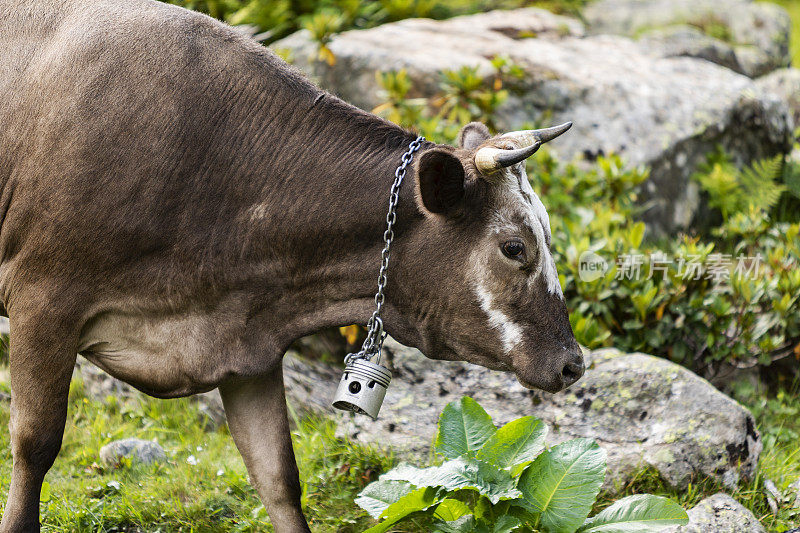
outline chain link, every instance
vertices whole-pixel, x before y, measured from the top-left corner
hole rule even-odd
[[[369,359],[377,356],[377,362],[380,363],[380,354],[382,346],[387,334],[383,329],[381,314],[385,299],[384,291],[387,281],[387,273],[390,257],[390,250],[394,235],[393,227],[396,221],[396,212],[399,199],[399,192],[407,171],[407,167],[411,164],[415,152],[418,151],[425,139],[420,136],[409,144],[408,150],[402,155],[400,164],[395,171],[395,178],[390,191],[389,208],[386,217],[386,229],[383,234],[384,247],[381,253],[381,263],[378,278],[378,289],[374,299],[376,308],[367,324],[367,336],[360,351],[346,356],[345,363],[349,364],[352,360],[362,358]]]

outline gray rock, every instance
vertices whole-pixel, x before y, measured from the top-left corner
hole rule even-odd
[[[213,431],[225,425],[227,421],[225,412],[221,397],[217,388],[213,390],[205,393],[198,394],[193,397],[197,403],[199,413],[204,420],[206,429]]]
[[[309,413],[332,412],[330,405],[342,374],[342,369],[319,361],[302,358],[289,351],[285,356],[283,361],[284,381],[287,399],[300,415]]]
[[[687,25],[674,25],[663,28],[657,28],[643,33],[639,39],[638,43],[651,54],[661,57],[689,57],[703,59],[725,67],[739,73],[746,74],[733,47],[721,40],[707,35],[697,28]]]
[[[295,65],[314,77],[323,86],[357,106],[369,110],[383,102],[375,77],[375,72],[406,69],[414,85],[410,96],[428,96],[438,92],[441,72],[447,69],[455,70],[463,66],[477,67],[480,74],[487,76],[492,75],[491,57],[495,55],[513,55],[514,49],[522,47],[529,49],[532,42],[556,42],[565,37],[581,37],[584,33],[583,25],[579,21],[534,8],[505,11],[494,11],[477,15],[458,17],[442,21],[426,19],[408,19],[366,30],[353,30],[336,35],[328,45],[338,59],[333,67],[317,60],[317,45],[307,30],[302,30],[274,43],[274,49],[290,50]],[[533,65],[540,76],[547,76],[547,68]]]
[[[638,36],[652,29],[686,24],[694,26],[719,39],[725,40],[736,57],[736,70],[754,78],[790,64],[789,41],[791,26],[790,17],[782,7],[770,3],[754,2],[750,0],[601,0],[587,6],[583,13],[592,33]]]
[[[492,76],[491,57],[503,54],[522,67],[527,75],[497,113],[496,122],[500,129],[517,129],[546,119],[548,123],[574,121],[573,131],[551,144],[562,158],[581,156],[591,159],[599,154],[620,153],[631,165],[649,165],[652,170],[641,199],[651,206],[643,217],[662,230],[689,227],[700,203],[699,188],[689,177],[713,147],[720,144],[742,165],[787,149],[792,131],[788,107],[778,96],[758,89],[751,79],[710,62],[689,57],[661,57],[629,38],[607,35],[584,37],[579,23],[533,8],[493,12],[441,21],[411,19],[366,30],[345,32],[334,37],[328,46],[338,58],[334,66],[313,59],[317,46],[303,30],[276,43],[276,47],[290,50],[297,65],[327,88],[368,111],[383,101],[374,72],[406,69],[415,89],[409,97],[431,96],[439,92],[440,72],[466,66],[477,67],[478,75]],[[536,23],[544,29],[534,38],[518,38]]]
[[[688,511],[689,523],[685,526],[665,529],[663,533],[764,533],[765,529],[754,515],[737,501],[725,493],[718,493],[701,501],[694,507]]]
[[[90,397],[96,400],[104,400],[109,396],[114,396],[118,398],[129,398],[139,393],[133,387],[109,375],[98,367],[80,357],[76,363],[76,369],[82,380],[84,387],[84,392]]]
[[[800,69],[794,68],[788,68],[775,71],[755,81],[757,86],[761,90],[770,93],[787,102],[793,118],[795,127],[800,127]]]
[[[102,447],[99,453],[101,461],[108,466],[117,468],[122,458],[129,458],[133,461],[148,464],[165,461],[166,457],[164,450],[160,445],[152,441],[143,440],[130,438],[122,440],[114,441]]]
[[[696,476],[709,476],[732,488],[742,478],[752,477],[762,447],[750,412],[683,367],[661,359],[642,354],[624,354],[612,349],[593,352],[587,356],[591,362],[584,378],[569,390],[553,395],[529,391],[523,388],[512,374],[493,371],[464,363],[428,360],[417,350],[404,347],[389,339],[384,350],[394,356],[394,377],[377,421],[347,413],[337,413],[340,433],[359,441],[392,447],[395,453],[406,459],[426,459],[436,428],[439,413],[447,403],[468,394],[485,407],[498,425],[522,416],[533,415],[542,419],[551,427],[550,444],[576,437],[594,437],[609,454],[609,471],[605,488],[612,491],[642,467],[652,466],[673,486],[683,488]],[[284,368],[290,402],[297,408],[334,413],[329,404],[342,371],[316,363],[310,364],[300,359],[287,357]]]
[[[750,479],[755,472],[762,446],[752,415],[743,407],[685,368],[663,359],[643,354],[624,354],[614,349],[594,351],[592,365],[585,378],[569,391],[544,398],[544,409],[536,409],[545,419],[553,420],[562,435],[571,437],[590,436],[608,446],[611,477],[622,481],[644,464],[654,467],[668,483],[676,487],[684,487],[697,475],[717,478],[725,487],[734,488],[741,478]]]

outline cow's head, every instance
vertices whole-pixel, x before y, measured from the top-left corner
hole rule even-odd
[[[483,124],[471,123],[459,133],[459,148],[440,145],[425,151],[417,157],[415,168],[417,204],[425,219],[405,242],[404,259],[395,263],[405,302],[403,315],[416,331],[417,343],[428,356],[439,359],[464,360],[490,368],[512,370],[525,387],[557,392],[577,381],[584,372],[583,356],[572,332],[551,249],[551,234],[548,214],[529,182],[523,163],[542,144],[568,130],[570,124],[548,129],[509,133],[492,137]]]

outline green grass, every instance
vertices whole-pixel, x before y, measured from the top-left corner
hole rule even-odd
[[[225,427],[215,431],[205,431],[204,421],[191,399],[157,400],[142,396],[122,401],[109,397],[105,403],[85,397],[81,381],[74,381],[70,395],[69,416],[62,450],[47,479],[52,497],[41,505],[45,532],[112,532],[116,531],[179,532],[229,532],[271,531],[264,510],[249,483],[243,463]],[[308,418],[299,423],[294,442],[303,481],[305,511],[315,532],[356,532],[365,530],[372,519],[352,503],[353,495],[385,469],[393,467],[391,458],[368,447],[354,445],[334,438],[335,426],[331,421]],[[115,470],[100,466],[99,449],[112,440],[128,437],[157,440],[164,448],[169,462],[150,466],[124,464]],[[5,504],[12,465],[8,431],[1,431],[0,439],[0,503]],[[8,427],[9,403],[4,400],[0,405],[0,427]],[[0,390],[7,390],[7,384],[0,384]]]

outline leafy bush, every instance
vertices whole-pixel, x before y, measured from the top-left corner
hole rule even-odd
[[[797,213],[800,208],[800,164],[786,159],[783,154],[755,162],[747,168],[739,169],[732,163],[730,157],[719,148],[707,156],[707,161],[694,176],[709,196],[709,205],[719,210],[726,221],[733,214],[747,211],[751,208],[770,213],[775,220],[788,221],[797,218]],[[796,136],[800,137],[800,129]]]
[[[640,208],[637,203],[638,186],[648,176],[643,169],[625,169],[618,156],[600,157],[594,167],[585,171],[573,165],[563,165],[545,154],[531,161],[529,169],[535,189],[539,189],[552,217],[554,251],[575,332],[580,343],[592,348],[613,343],[623,350],[642,351],[667,357],[712,376],[724,363],[736,366],[767,365],[780,358],[795,356],[800,336],[800,310],[796,304],[800,286],[800,223],[776,222],[767,212],[780,195],[748,195],[755,202],[740,202],[732,198],[742,185],[719,191],[720,197],[709,187],[712,205],[729,205],[720,224],[706,236],[681,235],[647,243],[647,226],[636,219]],[[592,252],[609,266],[597,280],[581,275],[581,260]],[[752,177],[775,163],[764,162],[735,175]],[[716,179],[707,176],[697,178],[707,184]],[[719,167],[711,167],[710,172],[719,172]]]
[[[450,142],[464,124],[479,120],[483,122],[491,129],[495,129],[494,116],[498,108],[505,102],[512,91],[516,91],[516,83],[524,77],[524,70],[505,57],[498,56],[490,59],[495,71],[489,79],[478,74],[478,67],[465,66],[456,71],[443,71],[440,77],[440,93],[431,98],[407,98],[412,86],[406,70],[375,73],[385,102],[371,110],[376,114],[405,127],[414,129],[427,138],[436,142]]]
[[[515,420],[498,429],[480,405],[468,396],[447,405],[440,416],[435,443],[435,451],[446,459],[441,465],[424,468],[401,464],[366,487],[355,500],[358,505],[383,522],[369,529],[367,533],[379,533],[412,516],[429,518],[433,531],[444,533],[535,531],[567,533],[578,532],[648,532],[688,523],[688,517],[682,508],[668,499],[650,495],[634,495],[619,500],[593,517],[588,518],[605,477],[606,453],[591,439],[573,439],[546,450],[545,441],[548,429],[539,419],[529,416]]]

